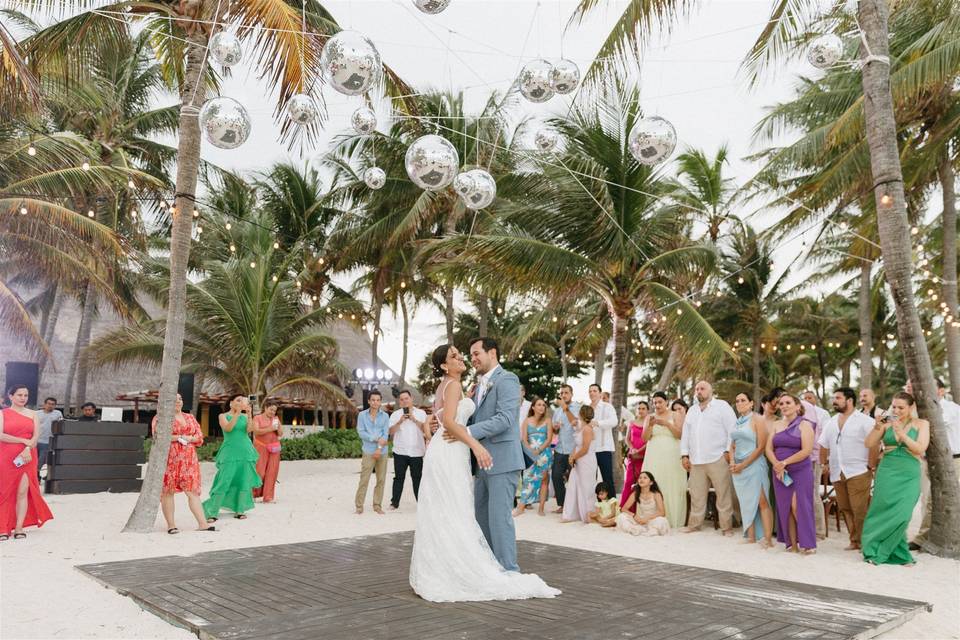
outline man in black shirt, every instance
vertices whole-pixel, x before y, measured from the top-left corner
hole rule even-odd
[[[81,421],[97,421],[98,419],[96,412],[97,406],[91,402],[86,402],[80,406],[81,414],[78,420]]]

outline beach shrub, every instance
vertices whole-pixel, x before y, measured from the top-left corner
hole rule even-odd
[[[361,442],[356,431],[352,429],[341,430],[333,429],[310,434],[302,438],[288,438],[282,440],[281,460],[304,460],[346,458],[358,458],[362,456]],[[222,439],[208,440],[196,450],[200,461],[212,461],[222,444]],[[144,442],[145,453],[149,456],[152,440],[148,439]]]

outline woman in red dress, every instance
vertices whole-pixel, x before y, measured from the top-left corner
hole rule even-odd
[[[254,429],[253,443],[259,455],[256,470],[262,481],[262,487],[252,489],[254,498],[262,497],[264,503],[273,502],[275,498],[274,492],[279,469],[281,444],[280,439],[282,432],[281,421],[277,415],[278,405],[274,402],[267,401],[264,405],[262,413],[253,419]]]
[[[191,414],[182,412],[183,401],[181,396],[177,393],[171,441],[161,496],[161,508],[168,527],[167,534],[180,533],[175,523],[175,512],[174,493],[181,492],[186,494],[190,510],[198,522],[198,530],[207,531],[214,531],[215,527],[207,524],[200,499],[201,482],[199,462],[195,448],[203,443],[203,437],[200,426]],[[155,415],[152,424],[152,432],[156,437],[157,419]]]
[[[8,540],[12,529],[14,539],[26,538],[23,528],[27,526],[40,526],[54,517],[41,495],[37,473],[37,457],[36,448],[39,431],[39,415],[25,407],[30,397],[28,389],[25,385],[15,385],[7,392],[11,407],[0,411],[0,541]]]

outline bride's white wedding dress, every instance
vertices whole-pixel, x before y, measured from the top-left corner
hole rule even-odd
[[[410,570],[410,585],[423,599],[436,602],[506,600],[557,596],[561,592],[549,586],[535,574],[523,574],[504,570],[489,547],[475,518],[473,478],[471,472],[469,447],[460,441],[449,443],[442,438],[444,430],[441,426],[428,445],[423,462],[423,470],[417,507],[417,521]],[[457,406],[456,422],[464,426],[474,411],[474,402],[468,398],[462,398]]]

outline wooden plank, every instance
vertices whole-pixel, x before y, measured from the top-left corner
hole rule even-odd
[[[49,480],[101,480],[124,479],[140,479],[141,467],[137,465],[73,465],[55,464],[50,468],[47,478]]]
[[[70,435],[127,436],[146,437],[149,432],[149,425],[138,423],[89,421],[66,420],[57,422],[52,425],[52,435]]]
[[[142,479],[115,479],[113,480],[53,480],[45,482],[45,492],[53,494],[74,494],[108,492],[114,493],[135,492],[141,491]]]
[[[53,435],[51,439],[51,448],[55,450],[120,450],[143,451],[143,438],[139,436],[64,435]]]
[[[91,450],[50,450],[54,465],[126,465],[143,464],[147,461],[145,453],[142,448],[138,450],[107,450],[103,451]]]

